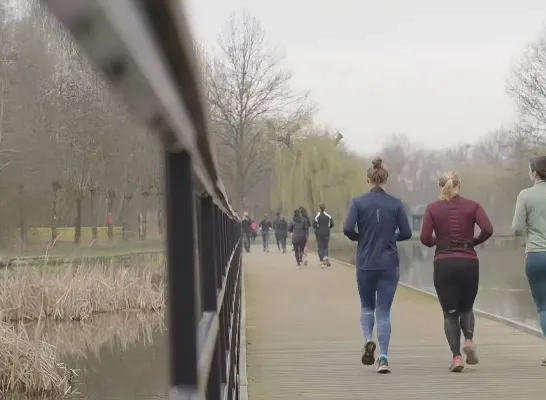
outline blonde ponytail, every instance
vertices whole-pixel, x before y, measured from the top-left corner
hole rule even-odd
[[[441,176],[439,180],[440,192],[440,199],[448,201],[453,199],[459,193],[460,185],[460,181],[459,177],[455,174],[451,172],[446,172]]]

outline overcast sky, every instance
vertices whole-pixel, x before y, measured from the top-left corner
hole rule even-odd
[[[245,9],[260,20],[267,32],[269,42],[278,46],[286,56],[285,65],[293,71],[294,89],[310,89],[312,98],[321,106],[316,120],[341,131],[352,149],[362,153],[372,153],[379,150],[384,137],[392,133],[403,133],[428,147],[439,148],[457,143],[474,141],[481,135],[513,122],[516,117],[515,106],[505,92],[505,81],[511,66],[529,42],[535,39],[546,25],[546,3],[542,0],[460,0],[456,2],[428,0],[188,0],[187,5],[196,38],[212,46],[230,14]]]

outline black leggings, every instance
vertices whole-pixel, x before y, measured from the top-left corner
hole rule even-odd
[[[297,265],[299,266],[303,260],[305,246],[308,240],[304,239],[300,241],[293,241],[293,243]]]
[[[460,347],[461,329],[466,340],[473,340],[474,326],[475,322],[473,310],[474,301],[477,295],[479,283],[479,261],[470,259],[442,259],[434,262],[434,272],[433,276],[434,284],[444,316],[444,329],[449,345],[454,357],[461,355]]]

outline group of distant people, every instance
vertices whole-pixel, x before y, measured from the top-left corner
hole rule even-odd
[[[444,317],[444,330],[452,355],[449,371],[458,372],[464,370],[465,364],[472,365],[479,363],[476,345],[473,340],[475,325],[473,307],[479,286],[479,260],[474,247],[483,243],[493,235],[493,227],[483,207],[478,203],[460,195],[461,181],[455,173],[446,173],[439,178],[440,199],[428,205],[425,212],[420,237],[421,244],[435,248],[433,282]],[[399,280],[399,259],[396,242],[411,239],[412,233],[402,202],[384,191],[389,174],[381,159],[375,159],[367,172],[367,180],[371,187],[370,192],[353,199],[343,229],[344,233],[350,240],[358,242],[357,259],[357,281],[361,307],[361,327],[365,342],[361,360],[364,365],[377,364],[377,372],[390,373],[388,354],[391,331],[390,312]],[[516,235],[526,234],[526,248],[525,269],[533,297],[539,312],[542,331],[546,336],[546,156],[531,159],[529,166],[529,176],[534,186],[522,191],[517,198],[513,223],[513,230]],[[376,344],[373,339],[373,328],[376,321],[380,356],[375,358]],[[480,228],[480,233],[475,237],[475,225]],[[461,349],[461,332],[464,340]]]
[[[328,256],[328,248],[330,236],[330,230],[334,225],[332,216],[326,212],[326,205],[320,204],[319,209],[312,222],[305,208],[301,207],[294,210],[292,219],[288,222],[281,213],[277,213],[275,221],[271,222],[267,213],[257,226],[261,232],[263,248],[263,252],[269,252],[269,248],[270,232],[274,232],[278,250],[283,253],[286,253],[287,236],[290,235],[296,260],[297,268],[300,269],[302,265],[307,265],[308,243],[311,228],[314,229],[316,239],[320,265],[323,268],[331,266]],[[246,252],[250,252],[251,245],[254,231],[253,226],[255,223],[247,212],[245,212],[242,223],[244,246]]]

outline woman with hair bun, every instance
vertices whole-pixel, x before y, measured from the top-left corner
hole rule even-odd
[[[367,182],[371,187],[370,192],[353,199],[343,229],[344,233],[350,240],[358,242],[357,253],[357,283],[361,306],[360,321],[365,343],[361,360],[364,365],[373,365],[377,360],[377,373],[389,373],[388,351],[391,332],[390,312],[399,280],[399,259],[396,242],[410,239],[412,234],[406,213],[401,201],[385,192],[384,188],[389,174],[381,159],[372,160],[372,166],[367,171]],[[377,318],[377,335],[381,355],[375,360],[376,345],[373,339],[373,329]]]
[[[479,362],[473,337],[475,322],[473,308],[479,285],[479,261],[474,247],[483,243],[493,235],[493,227],[483,207],[478,203],[459,195],[461,181],[456,174],[449,172],[439,177],[440,199],[428,205],[424,215],[420,239],[426,247],[435,247],[433,282],[444,316],[444,331],[453,356],[449,371],[454,372],[461,372],[464,368],[461,350],[461,329],[465,339],[462,351],[466,354],[466,364],[473,365]],[[475,224],[482,230],[475,238]]]

